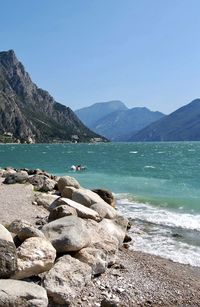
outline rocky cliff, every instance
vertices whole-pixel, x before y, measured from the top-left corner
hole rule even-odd
[[[105,139],[94,133],[87,128],[82,123],[69,107],[67,107],[57,102],[50,96],[48,92],[37,87],[32,81],[29,75],[25,70],[21,62],[18,61],[13,50],[10,50],[6,52],[0,52],[0,142],[5,142],[9,141],[20,142],[69,142],[73,141],[78,142],[105,141]]]

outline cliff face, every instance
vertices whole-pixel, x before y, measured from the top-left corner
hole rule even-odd
[[[94,133],[87,128],[82,123],[69,107],[67,107],[57,102],[50,96],[48,92],[37,87],[32,81],[29,75],[25,70],[23,66],[16,57],[14,51],[11,50],[7,52],[0,52],[0,136],[0,140],[3,141],[9,136],[14,141],[19,140],[22,142],[60,142],[73,141],[88,142],[93,141],[98,138],[101,141],[105,141],[105,139]]]

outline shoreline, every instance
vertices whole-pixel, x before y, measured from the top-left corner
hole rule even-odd
[[[101,275],[92,279],[81,291],[79,296],[72,301],[72,306],[78,307],[79,306],[88,307],[113,306],[117,307],[138,306],[192,306],[190,307],[200,306],[200,268],[185,264],[181,264],[168,259],[139,251],[135,251],[132,247],[128,249],[121,247],[117,253],[117,260],[115,264],[110,267]],[[32,185],[26,183],[22,184],[17,183],[7,185],[2,183],[5,178],[0,178],[0,211],[1,209],[0,223],[5,224],[9,223],[17,218],[24,219],[36,225],[37,219],[44,219],[48,215],[48,210],[32,203],[33,201],[35,192]]]

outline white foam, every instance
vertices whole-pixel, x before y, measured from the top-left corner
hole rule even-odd
[[[135,221],[130,231],[133,238],[132,249],[160,256],[166,258],[171,259],[172,261],[200,267],[200,246],[187,239],[190,235],[195,233],[198,238],[198,232],[200,232],[200,215],[194,215],[181,212],[170,211],[166,209],[150,206],[152,205],[136,202],[128,199],[124,193],[120,195],[116,195],[118,199],[117,203],[120,211],[128,217],[132,218]],[[181,237],[173,236],[174,232],[176,235],[178,228],[181,233]]]
[[[162,225],[172,227],[178,227],[186,229],[195,230],[200,231],[200,215],[195,215],[187,213],[181,212],[170,211],[162,208],[154,207],[148,204],[143,204],[135,202],[130,201],[127,199],[117,200],[120,208],[125,214],[134,219],[152,223],[159,225]]]

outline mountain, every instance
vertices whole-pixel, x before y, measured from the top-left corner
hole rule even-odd
[[[151,123],[159,119],[165,115],[159,112],[153,112],[148,109],[144,107],[139,107],[128,109],[122,102],[118,101],[110,101],[112,102],[97,103],[89,107],[85,108],[75,111],[75,112],[83,122],[84,124],[97,133],[98,133],[113,141],[126,141],[136,132],[140,130]]]
[[[134,135],[130,139],[130,141],[195,141],[200,140],[200,99],[196,99],[167,116],[150,125]]]
[[[84,142],[88,142],[96,140],[106,140],[85,127],[82,123],[70,108],[63,105],[57,102],[50,96],[48,92],[37,87],[31,80],[30,76],[25,70],[21,62],[18,61],[13,50],[10,50],[6,52],[0,52],[0,142],[14,141],[23,142],[69,142],[73,141]]]
[[[94,128],[96,124],[96,122],[100,120],[102,118],[116,111],[128,110],[127,109],[127,108],[123,102],[117,100],[113,100],[113,101],[106,102],[102,102],[96,103],[88,107],[82,108],[78,110],[75,111],[75,113],[79,118],[87,127]]]

